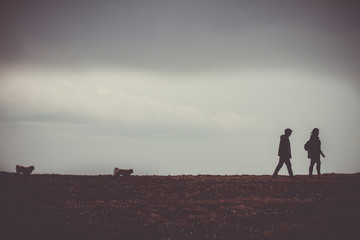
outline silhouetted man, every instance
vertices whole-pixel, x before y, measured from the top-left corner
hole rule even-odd
[[[291,153],[291,149],[290,145],[289,136],[291,135],[292,131],[292,130],[288,128],[286,129],[285,130],[285,134],[280,136],[280,141],[278,154],[279,158],[279,162],[277,166],[273,175],[273,178],[277,177],[279,171],[283,165],[285,163],[287,167],[290,177],[293,178],[293,173],[292,171],[290,159],[292,158]]]

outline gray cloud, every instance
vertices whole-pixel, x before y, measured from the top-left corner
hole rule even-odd
[[[12,73],[4,76],[8,80],[2,82],[2,87],[0,91],[0,120],[10,122],[58,123],[67,124],[74,124],[80,126],[78,130],[79,134],[87,134],[101,136],[116,136],[158,138],[192,138],[215,137],[234,132],[241,132],[250,129],[254,130],[262,125],[261,121],[253,116],[242,115],[235,112],[215,112],[211,109],[207,111],[192,105],[172,103],[168,100],[158,100],[152,97],[127,93],[123,89],[130,88],[128,83],[114,80],[106,80],[108,76],[102,76],[103,79],[93,79],[75,73],[54,72],[50,75],[29,70],[22,74]],[[157,84],[153,82],[153,87],[161,91],[173,91],[172,95],[178,95],[175,90],[162,86],[161,82]],[[53,74],[59,75],[69,80],[55,79],[46,79]],[[152,81],[148,79],[133,79],[138,86],[147,81]],[[124,73],[119,72],[117,78],[123,77]],[[125,74],[128,79],[134,76]],[[98,88],[103,85],[109,88]],[[98,75],[93,72],[88,75]],[[211,96],[202,95],[207,98]]]
[[[119,67],[185,71],[217,68],[232,69],[255,67],[288,67],[293,66],[312,68],[322,67],[329,70],[333,67],[350,69],[354,70],[359,59],[360,51],[357,43],[360,41],[358,26],[360,19],[357,13],[358,6],[352,1],[339,2],[319,1],[266,1],[224,1],[220,3],[215,1],[108,1],[104,2],[94,1],[56,2],[40,1],[18,4],[9,1],[3,11],[2,32],[3,37],[1,47],[2,61],[15,60],[68,67],[75,66],[112,65]]]

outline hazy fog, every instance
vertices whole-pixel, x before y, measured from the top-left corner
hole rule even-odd
[[[307,174],[309,162],[303,147],[314,127],[318,127],[326,158],[322,160],[322,172],[360,172],[360,96],[359,69],[360,55],[359,4],[355,1],[180,1],[152,1],[34,1],[30,3],[5,2],[0,10],[0,162],[0,171],[13,171],[16,164],[35,166],[35,173],[92,174],[110,174],[114,167],[133,168],[135,174],[271,174],[276,166],[279,138],[286,127],[294,130],[290,138],[293,152],[293,169],[295,174]],[[280,173],[287,174],[285,167]]]

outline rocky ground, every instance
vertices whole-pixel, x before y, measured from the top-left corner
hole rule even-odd
[[[199,240],[206,239],[360,239],[360,174],[329,174],[311,179],[307,176],[297,176],[294,180],[282,175],[273,180],[270,176],[250,176],[246,175],[226,176],[203,175],[195,176],[132,176],[128,178],[107,176],[34,175],[26,176],[2,172],[0,176],[0,215],[1,239],[195,239]]]

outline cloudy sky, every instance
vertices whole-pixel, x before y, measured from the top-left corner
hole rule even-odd
[[[360,57],[360,4],[356,1],[336,1],[314,0],[293,1],[277,0],[259,1],[206,0],[88,1],[5,1],[0,10],[0,171],[14,171],[15,164],[34,165],[36,173],[89,174],[111,174],[113,167],[132,168],[136,174],[272,174],[278,160],[277,153],[279,138],[285,128],[292,128],[293,167],[295,174],[307,174],[309,162],[303,147],[314,127],[318,127],[326,158],[322,160],[323,172],[349,173],[360,172],[360,73],[359,69]],[[280,173],[287,174],[285,167]]]

